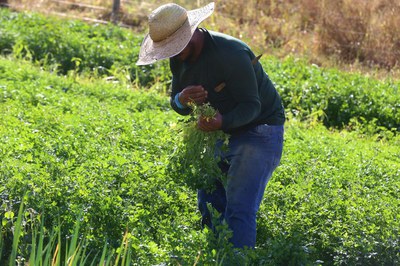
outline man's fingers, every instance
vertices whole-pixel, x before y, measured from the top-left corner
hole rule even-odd
[[[203,131],[210,131],[209,127],[205,124],[200,122],[198,125],[199,128]]]
[[[207,96],[207,93],[205,92],[201,92],[197,93],[184,93],[185,97],[192,99],[203,98]]]
[[[197,94],[193,95],[187,96],[185,94],[185,100],[183,101],[188,102],[203,103],[205,100],[207,96],[206,94]]]
[[[192,85],[194,86],[189,86],[184,89],[184,91],[187,91],[189,93],[195,93],[205,91],[203,87],[200,85]]]
[[[207,131],[205,132],[217,130],[215,123],[216,119],[214,118],[199,118],[198,123],[198,127],[203,131]]]
[[[191,85],[193,86],[189,86],[182,90],[180,94],[179,98],[182,104],[187,106],[190,102],[194,102],[196,104],[200,104],[204,103],[207,97],[207,91],[200,85]]]
[[[197,102],[197,101],[201,101],[206,99],[206,96],[204,95],[200,95],[202,96],[189,97],[189,99],[190,99]]]
[[[207,95],[207,91],[201,86],[188,86],[190,87],[187,87],[181,92],[187,97],[195,98],[198,97],[205,95]]]

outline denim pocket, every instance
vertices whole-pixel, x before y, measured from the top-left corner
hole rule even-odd
[[[284,132],[283,126],[279,126],[263,124],[264,125],[260,125],[256,126],[250,130],[248,132],[250,138],[258,139],[258,141],[260,141],[265,144],[273,146],[273,147],[278,146],[278,147],[282,145],[283,141],[283,130]]]
[[[266,140],[272,139],[271,138],[273,134],[273,130],[272,127],[266,124],[261,124],[263,125],[258,125],[252,128],[248,131],[248,134],[252,137],[264,138]]]

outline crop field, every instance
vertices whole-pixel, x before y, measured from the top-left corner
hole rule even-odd
[[[224,224],[220,224],[218,236],[200,226],[200,215],[196,207],[196,193],[189,179],[180,176],[179,168],[170,161],[183,137],[178,130],[183,120],[170,108],[168,95],[170,75],[167,62],[140,68],[135,66],[142,36],[112,25],[88,25],[78,21],[57,19],[32,13],[17,13],[0,8],[0,265],[223,265],[232,254],[227,241],[229,231]],[[256,249],[246,251],[245,265],[400,265],[400,96],[398,79],[377,80],[361,75],[345,73],[335,69],[323,69],[296,58],[279,59],[265,55],[261,62],[282,96],[288,119],[285,125],[284,152],[281,163],[268,184],[258,217]]]

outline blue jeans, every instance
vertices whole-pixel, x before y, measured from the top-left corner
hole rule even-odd
[[[242,248],[246,246],[251,248],[255,247],[256,237],[256,213],[258,212],[266,186],[273,172],[279,164],[282,155],[284,126],[271,126],[263,124],[253,127],[246,131],[232,135],[229,140],[228,150],[224,152],[220,150],[218,155],[221,157],[220,167],[223,172],[227,174],[227,182],[225,187],[219,182],[217,182],[217,188],[212,193],[208,193],[204,190],[198,190],[198,206],[202,216],[202,224],[212,228],[211,218],[206,204],[209,203],[220,213],[222,217],[227,223],[233,234],[231,241],[234,247],[238,248]]]

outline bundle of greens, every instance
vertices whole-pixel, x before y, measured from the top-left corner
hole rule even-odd
[[[221,131],[205,132],[201,131],[197,126],[197,121],[200,117],[204,119],[214,119],[216,111],[210,104],[204,104],[200,106],[192,105],[192,112],[190,116],[184,118],[182,123],[177,126],[180,141],[177,143],[173,154],[171,155],[169,169],[170,173],[178,183],[182,182],[189,187],[193,189],[204,189],[212,192],[215,188],[215,181],[218,180],[225,184],[225,177],[218,165],[218,163],[221,159],[217,151],[216,143],[220,141],[222,145],[221,150],[227,150],[228,135]]]

